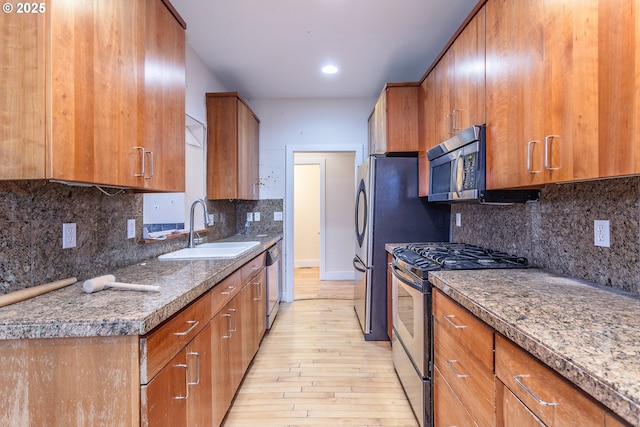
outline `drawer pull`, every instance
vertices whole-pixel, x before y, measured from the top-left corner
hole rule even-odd
[[[458,361],[453,359],[449,359],[451,360],[447,360],[446,363],[449,368],[454,375],[458,378],[466,378],[470,376],[466,374],[461,374],[457,372],[457,371],[453,365],[454,363],[458,363]]]
[[[554,402],[548,402],[544,401],[541,399],[530,389],[519,379],[522,378],[529,378],[529,375],[514,375],[513,378],[517,384],[521,387],[534,399],[541,405],[544,406],[555,406],[558,404]]]
[[[186,323],[191,325],[186,331],[180,332],[175,332],[174,335],[179,336],[184,336],[189,334],[190,333],[198,326],[199,322],[200,321],[192,320],[191,321],[187,321]]]
[[[230,330],[230,332],[237,332],[237,319],[236,314],[237,310],[235,309],[229,309],[229,312],[233,313],[232,316],[233,322],[233,326]]]
[[[184,368],[185,370],[185,392],[184,396],[175,396],[174,399],[179,400],[184,400],[188,398],[188,368],[186,364],[176,364],[178,365],[174,365],[174,367],[179,368]]]
[[[444,318],[451,326],[457,329],[463,329],[467,327],[466,325],[458,325],[454,323],[451,319],[455,317],[455,315],[445,315]]]
[[[190,352],[186,354],[189,356],[195,356],[196,358],[196,381],[194,382],[187,382],[187,385],[198,385],[200,382],[200,357],[199,353],[195,352]]]
[[[231,338],[232,334],[231,327],[231,314],[222,314],[223,317],[228,317],[228,327],[227,331],[228,335],[223,335],[222,337],[223,339],[227,339]]]
[[[236,288],[236,286],[232,285],[227,287],[227,291],[224,291],[220,293],[223,295],[230,295]]]
[[[258,292],[258,296],[252,299],[255,301],[258,301],[262,300],[262,290],[261,281],[258,281],[253,283],[253,285],[257,287]]]

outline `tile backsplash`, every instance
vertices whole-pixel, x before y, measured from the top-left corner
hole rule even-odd
[[[76,277],[81,280],[108,273],[115,269],[187,246],[188,240],[186,236],[177,237],[151,243],[141,243],[143,194],[128,190],[110,197],[93,187],[70,186],[41,180],[35,181],[0,181],[0,290],[1,294],[68,277]],[[206,240],[210,241],[231,236],[239,231],[236,220],[240,204],[249,202],[219,201],[208,201],[208,211],[216,216],[216,223],[206,234]],[[77,247],[68,249],[62,249],[62,223],[77,223]],[[261,226],[251,230],[252,235],[263,228],[269,232],[282,232],[282,223],[268,220],[273,218],[272,214],[262,216]],[[267,213],[267,206],[282,206],[282,200],[252,202],[251,209],[260,209]],[[127,219],[136,219],[136,239],[127,239]]]
[[[527,257],[532,264],[560,274],[576,277],[614,288],[640,294],[640,177],[626,177],[613,179],[563,184],[548,185],[541,190],[540,202],[507,206],[462,204],[452,206],[452,240],[484,246]],[[594,220],[610,220],[611,247],[595,247],[594,242]],[[461,227],[455,225],[455,213],[461,214]]]

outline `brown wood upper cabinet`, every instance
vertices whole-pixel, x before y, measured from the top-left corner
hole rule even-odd
[[[236,91],[222,93],[207,93],[206,98],[208,129],[207,172],[207,193],[209,199],[230,199],[257,200],[259,196],[259,120]]]
[[[373,111],[369,118],[369,154],[401,152],[418,152],[418,83],[387,83],[377,101]]]
[[[0,39],[6,48],[0,55],[6,90],[0,96],[0,138],[4,143],[0,153],[0,179],[51,179],[107,185],[177,191],[184,191],[184,89],[185,85],[184,28],[164,1],[120,0],[87,4],[66,0],[50,0],[44,3],[45,12],[41,14],[1,14],[0,19]]]
[[[419,159],[419,196],[428,196],[429,163],[426,157],[426,151],[470,126],[485,123],[485,78],[484,74],[485,32],[485,9],[481,8],[469,22],[435,66],[425,77],[420,85],[418,93]]]
[[[538,0],[532,1],[490,0],[487,4],[487,52],[486,56],[487,114],[487,188],[500,188],[536,186],[552,182],[562,182],[595,178],[617,174],[603,165],[617,163],[611,158],[620,159],[630,153],[633,144],[629,134],[617,139],[615,130],[609,135],[599,134],[599,107],[606,114],[612,101],[604,98],[599,89],[599,83],[606,88],[623,72],[616,71],[609,75],[598,71],[609,67],[611,72],[618,66],[603,60],[601,53],[630,64],[619,50],[627,42],[618,30],[618,23],[605,29],[598,20],[608,15],[621,13],[622,6],[631,7],[633,2],[616,2],[616,6],[597,0]],[[616,130],[625,119],[614,117],[608,125]],[[623,112],[626,104],[622,102],[614,115]],[[632,88],[637,85],[630,77],[627,82]],[[599,155],[600,147],[607,145],[607,151]],[[639,168],[637,161],[626,173]],[[620,88],[612,89],[620,95]]]
[[[434,72],[435,86],[427,96],[433,96],[433,101],[435,114],[432,122],[425,125],[434,127],[433,140],[425,142],[428,148],[434,146],[473,125],[483,124],[485,120],[484,61],[485,43],[485,11],[482,7],[462,31],[445,54],[440,60],[430,74]]]

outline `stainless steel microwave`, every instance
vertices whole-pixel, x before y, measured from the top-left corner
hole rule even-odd
[[[475,125],[457,134],[427,151],[427,157],[430,163],[429,188],[428,200],[438,202],[469,202],[499,204],[507,204],[531,201],[537,201],[539,197],[539,190],[486,190],[486,125]]]

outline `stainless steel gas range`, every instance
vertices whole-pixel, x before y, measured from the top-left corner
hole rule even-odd
[[[529,268],[527,259],[501,252],[462,243],[436,242],[438,243],[415,243],[395,248],[393,252],[392,272],[392,310],[393,327],[392,346],[393,364],[418,421],[421,427],[431,427],[433,423],[433,400],[432,396],[433,350],[432,287],[428,280],[428,272],[442,270],[463,270],[501,268]]]

